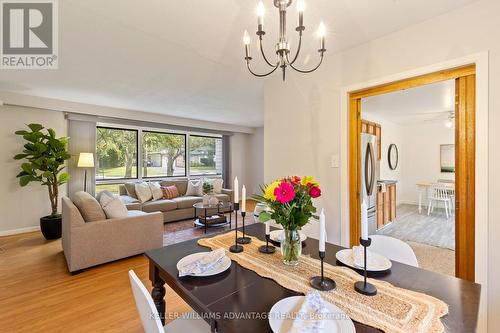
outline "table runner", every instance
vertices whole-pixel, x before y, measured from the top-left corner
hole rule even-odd
[[[421,293],[396,287],[387,282],[374,279],[368,280],[377,287],[378,293],[374,296],[365,296],[358,293],[354,290],[354,283],[363,279],[361,275],[346,267],[334,266],[324,263],[324,275],[335,280],[337,286],[335,290],[321,292],[323,298],[341,309],[352,319],[359,322],[382,330],[389,333],[412,332],[444,332],[444,327],[440,318],[448,313],[448,305],[437,298]],[[301,256],[298,266],[288,266],[283,264],[281,255],[278,250],[275,254],[263,254],[258,251],[258,247],[266,243],[252,236],[252,243],[244,245],[244,252],[238,253],[233,253],[226,251],[229,257],[243,267],[251,270],[263,277],[272,279],[285,288],[304,294],[314,289],[309,285],[309,278],[319,275],[320,261],[308,256]],[[213,249],[222,248],[226,249],[234,243],[235,235],[232,232],[198,240],[199,245]]]

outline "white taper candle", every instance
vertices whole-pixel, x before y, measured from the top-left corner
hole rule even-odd
[[[268,235],[270,234],[270,222],[269,220],[265,222],[265,234]]]
[[[242,205],[241,212],[246,212],[246,189],[245,185],[243,185],[242,190]]]
[[[239,203],[239,184],[238,179],[236,176],[233,183],[234,197],[234,203]]]
[[[364,199],[361,205],[361,238],[365,240],[369,239],[368,238],[368,210],[366,202],[365,203]]]
[[[319,220],[320,224],[319,229],[320,227],[319,247],[319,251],[321,252],[325,252],[326,234],[326,224],[324,210],[322,209],[321,211]]]

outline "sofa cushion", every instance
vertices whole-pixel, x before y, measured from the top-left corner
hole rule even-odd
[[[149,186],[152,194],[152,200],[154,201],[158,200],[163,199],[163,192],[159,183],[157,182],[149,182]]]
[[[138,200],[142,203],[146,202],[152,199],[153,198],[151,190],[148,183],[147,182],[144,182],[140,183],[136,183],[135,186],[135,192]]]
[[[176,186],[174,185],[170,186],[162,186],[161,189],[163,193],[163,198],[166,199],[172,199],[180,196],[179,192]]]
[[[130,210],[128,211],[128,215],[129,217],[138,216],[146,215],[148,214],[144,212],[139,210]]]
[[[215,194],[216,198],[220,201],[225,202],[229,202],[230,200],[230,196],[227,194]]]
[[[83,191],[79,191],[74,194],[73,202],[80,212],[85,222],[90,222],[104,220],[107,218],[101,206],[97,200],[93,196],[88,193]]]
[[[118,197],[112,195],[110,196],[104,192],[100,197],[100,203],[104,211],[106,216],[108,219],[115,218],[123,218],[128,216],[128,211],[126,207]]]
[[[128,182],[124,184],[126,190],[129,196],[133,198],[137,199],[137,196],[135,190],[135,182]]]
[[[186,194],[187,188],[187,180],[185,179],[177,179],[173,180],[167,180],[161,181],[160,185],[163,186],[176,186],[180,195],[182,196]]]
[[[188,208],[192,208],[192,206],[196,203],[202,202],[203,201],[202,197],[190,196],[182,196],[171,200],[177,203],[177,208],[179,209]]]
[[[154,212],[161,211],[159,212],[171,211],[177,209],[177,204],[176,202],[172,200],[163,199],[161,200],[153,201],[144,203],[141,209],[145,212]]]
[[[185,195],[188,196],[199,196],[199,197],[203,196],[203,182],[200,178],[199,180],[190,180],[188,181],[187,190]]]

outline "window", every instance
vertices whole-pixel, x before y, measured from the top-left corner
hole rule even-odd
[[[189,138],[189,161],[190,175],[222,174],[222,139],[214,137],[200,136],[191,135]]]
[[[102,127],[97,127],[96,136],[96,180],[104,180],[123,179],[138,178],[137,167],[138,131],[134,130]]]
[[[161,133],[157,132],[143,131],[142,138],[142,177],[161,177],[186,176],[186,166],[185,162],[186,144],[186,135],[182,134]]]

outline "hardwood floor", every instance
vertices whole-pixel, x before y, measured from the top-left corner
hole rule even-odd
[[[137,313],[128,278],[128,270],[133,269],[149,290],[151,286],[148,276],[148,262],[144,256],[140,255],[88,269],[77,275],[72,275],[68,272],[60,240],[46,241],[38,231],[14,236],[0,237],[0,332],[142,332],[142,327]],[[189,306],[167,286],[166,302],[168,315],[174,317],[190,310]],[[191,230],[192,239],[201,236],[200,231]],[[185,240],[186,235],[177,239],[164,238],[174,242]],[[253,211],[253,204],[249,202],[248,210]],[[181,228],[178,232],[191,233]],[[180,222],[190,226],[192,223]],[[166,229],[173,227],[167,224]]]

